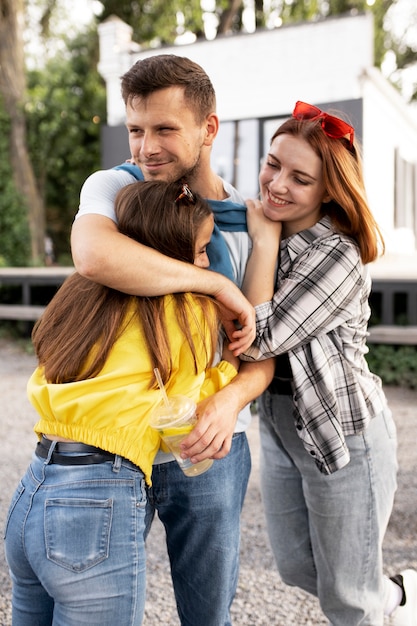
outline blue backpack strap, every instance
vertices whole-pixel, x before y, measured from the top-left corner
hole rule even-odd
[[[216,223],[217,223],[221,231],[238,232],[247,232],[246,205],[236,203],[229,200],[209,200],[210,205],[214,213]]]
[[[207,247],[207,252],[210,263],[209,270],[211,270],[222,274],[234,282],[235,282],[229,251],[223,236],[217,224],[215,224],[212,236],[209,244]]]
[[[215,224],[213,234],[207,250],[210,262],[210,269],[218,272],[235,281],[229,251],[221,231],[236,232],[247,232],[246,213],[246,206],[235,203],[229,200],[218,201],[214,200],[208,200],[213,211],[215,219]]]
[[[142,181],[145,179],[141,170],[136,164],[128,162],[124,163],[114,167],[113,169],[126,171],[135,177],[137,180]]]

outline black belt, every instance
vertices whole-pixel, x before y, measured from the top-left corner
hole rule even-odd
[[[99,464],[108,461],[115,461],[115,455],[96,447],[77,442],[57,442],[50,458],[50,463],[55,463],[61,465],[80,465]],[[48,458],[50,448],[53,442],[43,436],[35,450],[35,454],[39,457],[44,459]],[[69,455],[59,453],[70,453]]]

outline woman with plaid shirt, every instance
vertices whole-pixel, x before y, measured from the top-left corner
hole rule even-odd
[[[248,223],[253,245],[243,289],[257,311],[257,339],[242,358],[250,361],[276,357],[275,379],[260,400],[260,419],[262,491],[270,540],[282,580],[318,596],[323,612],[333,626],[382,625],[387,614],[395,626],[417,626],[417,573],[409,569],[390,580],[382,572],[382,543],[391,512],[396,485],[396,429],[379,379],[369,371],[365,357],[371,281],[367,264],[375,260],[384,242],[367,203],[358,146],[354,140],[354,129],[346,122],[304,102],[297,102],[292,117],[281,125],[272,138],[270,149],[260,173],[261,201],[248,201]]]

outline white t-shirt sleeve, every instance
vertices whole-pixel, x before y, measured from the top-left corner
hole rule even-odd
[[[88,177],[81,188],[79,209],[74,219],[76,219],[83,215],[90,214],[98,214],[109,218],[117,224],[117,220],[115,215],[114,204],[115,198],[119,190],[129,184],[137,182],[135,178],[127,172],[122,170],[109,169],[107,170],[99,170]]]

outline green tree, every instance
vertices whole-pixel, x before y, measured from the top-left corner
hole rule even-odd
[[[66,49],[49,60],[44,68],[30,71],[28,75],[29,102],[26,109],[29,149],[40,191],[46,205],[47,233],[54,242],[55,252],[58,257],[66,256],[65,263],[70,261],[69,235],[72,222],[77,209],[80,189],[86,175],[100,167],[100,124],[105,116],[105,88],[97,71],[98,53],[97,30],[93,27],[67,43]]]
[[[27,212],[24,200],[17,191],[14,182],[11,160],[2,158],[0,164],[0,266],[26,266],[30,260],[30,235],[28,227]],[[5,110],[3,103],[0,98],[0,154],[4,155],[9,154],[10,150],[9,142],[11,121]]]
[[[70,262],[69,234],[72,221],[77,208],[80,188],[87,174],[100,166],[100,122],[105,116],[105,89],[97,71],[98,43],[95,25],[87,32],[76,37],[73,41],[61,39],[59,46],[49,27],[51,16],[63,5],[57,0],[0,0],[0,134],[1,138],[0,187],[0,263],[14,265],[38,264],[44,262],[44,245],[46,221],[58,255],[66,254],[65,262]],[[46,63],[35,70],[25,71],[22,25],[28,16],[26,9],[33,4],[43,10],[36,26],[45,39],[39,39],[39,55]]]
[[[184,31],[189,31],[195,34],[197,38],[204,38],[204,28],[203,11],[200,0],[138,0],[123,2],[116,0],[100,0],[104,10],[99,16],[101,22],[113,14],[132,26],[135,40],[141,44],[152,45],[173,43],[176,37]],[[214,13],[218,21],[217,35],[241,30],[243,4],[243,0],[216,0]],[[257,0],[257,14],[260,15],[261,11],[262,1]],[[180,22],[178,18],[179,13],[183,14]]]
[[[2,100],[2,105],[7,116],[7,152],[3,153],[11,162],[9,189],[13,187],[20,198],[20,202],[25,209],[31,237],[30,259],[34,263],[42,262],[44,247],[44,208],[37,188],[32,166],[27,149],[26,130],[24,110],[26,99],[26,80],[23,47],[23,26],[24,9],[23,0],[0,0],[0,93]],[[7,211],[7,206],[2,208]]]
[[[135,40],[141,43],[156,45],[167,43],[172,43],[181,31],[181,29],[190,30],[198,36],[203,36],[203,21],[200,0],[137,0],[122,2],[115,0],[102,0],[103,11],[98,20],[103,21],[111,15],[115,15],[128,24],[132,26]],[[176,14],[180,11],[184,16],[184,23],[182,27],[178,23]]]

